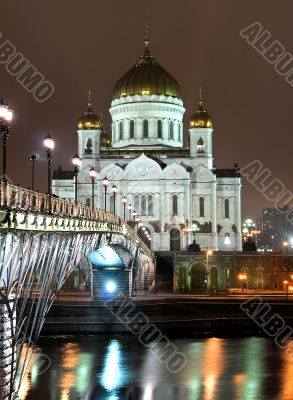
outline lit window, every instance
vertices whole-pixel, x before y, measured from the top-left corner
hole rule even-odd
[[[205,198],[201,197],[199,199],[199,215],[200,217],[204,217],[204,199]]]
[[[230,245],[231,243],[230,233],[225,233],[224,242],[225,245]]]
[[[134,198],[134,210],[139,213],[140,213],[140,199],[139,195],[135,195]]]

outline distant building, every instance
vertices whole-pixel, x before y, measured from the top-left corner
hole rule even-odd
[[[124,211],[122,201],[124,195],[142,220],[151,238],[151,242],[146,243],[154,250],[169,250],[178,251],[185,250],[192,243],[193,235],[186,227],[196,226],[195,239],[201,249],[224,250],[234,251],[242,249],[241,236],[241,178],[238,166],[227,169],[218,169],[214,167],[212,146],[213,120],[206,111],[200,94],[197,108],[189,119],[189,131],[184,133],[183,118],[185,110],[181,92],[178,82],[158,64],[150,50],[147,38],[144,50],[136,63],[114,86],[110,111],[112,122],[112,138],[105,133],[101,119],[93,111],[91,99],[89,99],[88,108],[79,120],[77,129],[78,143],[78,153],[82,160],[81,169],[78,175],[78,201],[90,205],[92,191],[89,169],[94,167],[98,174],[94,190],[95,207],[104,208],[104,190],[101,182],[106,176],[110,183],[106,198],[107,209],[113,211],[114,199],[110,187],[114,185],[119,189],[116,198],[116,213],[123,218]],[[60,169],[54,172],[52,187],[54,194],[64,198],[74,199],[74,189],[73,172]],[[143,232],[141,227],[137,233],[143,238]],[[184,136],[189,146],[184,147]],[[131,219],[131,214],[127,212],[127,218]]]

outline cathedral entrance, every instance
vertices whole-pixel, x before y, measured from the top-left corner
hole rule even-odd
[[[191,290],[204,291],[205,291],[207,287],[206,270],[206,269],[204,265],[200,263],[198,263],[193,266],[191,270]]]
[[[175,229],[171,229],[170,234],[170,251],[179,251],[181,250],[180,241],[180,232],[178,229],[174,228]]]

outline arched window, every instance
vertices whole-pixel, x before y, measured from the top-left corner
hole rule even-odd
[[[142,216],[146,216],[146,195],[142,195],[141,198],[141,214]]]
[[[230,218],[230,213],[229,204],[229,200],[227,199],[225,199],[224,204],[224,214],[225,218]]]
[[[197,142],[197,152],[200,153],[204,153],[204,142],[202,138],[203,137],[199,137],[198,141]]]
[[[85,154],[92,154],[92,147],[93,147],[92,143],[92,139],[90,138],[88,138],[86,142],[85,149]]]
[[[140,214],[140,199],[139,195],[135,195],[134,198],[134,210]]]
[[[90,198],[86,198],[86,204],[87,206],[91,206],[91,199]]]
[[[199,199],[199,215],[200,217],[204,217],[205,212],[204,211],[204,199],[205,198],[201,197]]]
[[[153,215],[153,197],[152,195],[148,195],[148,215],[151,216]]]
[[[231,240],[230,233],[225,233],[224,242],[225,245],[229,245],[231,244]]]
[[[143,123],[143,138],[148,138],[148,120],[144,120]]]
[[[157,122],[157,138],[162,138],[162,122],[163,121],[159,120]]]
[[[177,195],[173,195],[172,198],[172,214],[174,215],[178,215],[178,200]]]
[[[130,120],[129,131],[129,135],[130,139],[133,139],[134,137],[134,120]]]
[[[119,125],[119,140],[122,140],[123,138],[123,125],[122,120]]]
[[[174,124],[172,120],[170,123],[169,129],[170,127],[170,140],[173,140],[174,138]]]

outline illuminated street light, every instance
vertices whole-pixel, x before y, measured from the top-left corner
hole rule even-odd
[[[211,249],[207,248],[206,253],[206,286],[207,296],[208,294],[208,275],[209,259],[209,255],[210,257],[213,253]]]
[[[131,216],[133,207],[131,203],[128,205],[129,216],[128,214],[128,219],[131,220],[132,214]]]
[[[107,209],[107,191],[109,184],[109,180],[105,177],[102,182],[102,184],[104,188],[104,208],[106,212]]]
[[[6,182],[7,162],[7,140],[9,136],[10,124],[12,120],[13,116],[13,110],[9,108],[8,103],[7,105],[4,101],[1,97],[0,104],[0,120],[1,134],[3,138],[3,177]]]
[[[45,149],[47,154],[48,166],[48,193],[50,197],[52,193],[51,190],[51,168],[52,158],[53,152],[55,145],[54,141],[48,133],[46,137],[45,137],[43,141]]]
[[[30,154],[29,159],[31,162],[32,160],[32,179],[31,190],[34,191],[34,186],[35,170],[35,162],[40,160],[40,156],[37,154],[32,154],[34,153]]]
[[[112,186],[113,202],[113,212],[115,215],[116,211],[116,195],[118,191],[117,187],[114,185]]]
[[[126,196],[123,196],[122,201],[123,205],[123,209],[124,223],[126,219],[126,205],[128,200],[127,200]]]
[[[77,205],[78,194],[77,179],[78,175],[81,165],[81,159],[77,153],[72,157],[72,162],[74,169],[75,187],[75,202]]]
[[[89,171],[89,175],[91,179],[92,185],[92,206],[94,209],[95,204],[94,203],[94,187],[97,176],[97,172],[94,167],[91,167]]]

